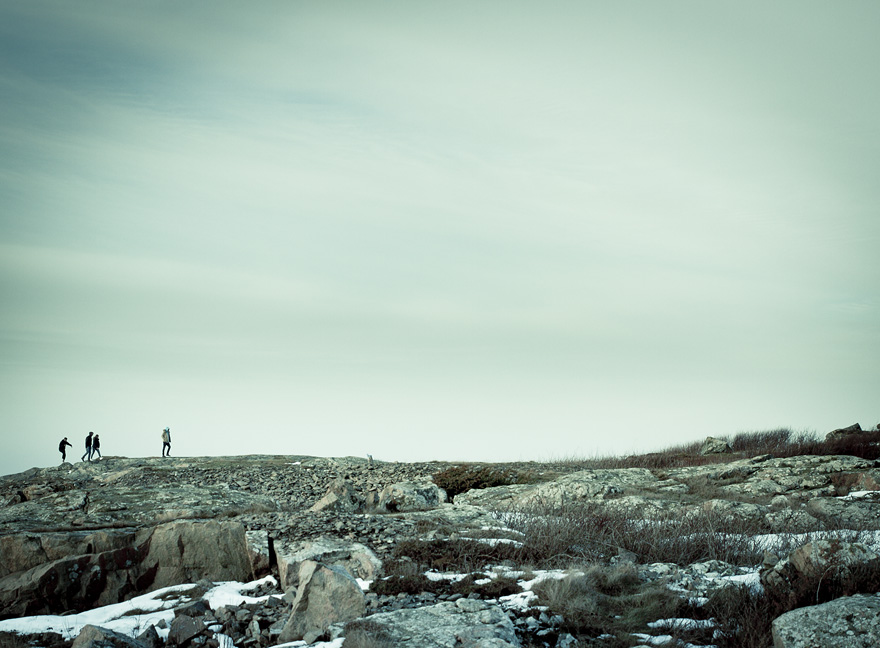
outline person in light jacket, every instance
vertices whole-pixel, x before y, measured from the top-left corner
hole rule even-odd
[[[171,441],[170,432],[170,428],[166,427],[163,431],[161,436],[163,444],[162,451],[162,457],[169,456],[170,458]]]

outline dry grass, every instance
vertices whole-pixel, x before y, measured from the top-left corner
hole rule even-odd
[[[481,464],[463,464],[439,471],[433,475],[433,481],[439,487],[444,489],[451,500],[457,495],[472,489],[480,489],[498,486],[528,483],[533,483],[546,479],[533,470]]]
[[[395,645],[389,637],[382,626],[367,619],[360,619],[349,623],[345,627],[343,646],[346,648],[394,648]]]
[[[581,572],[573,573],[562,579],[548,579],[536,584],[533,590],[539,597],[539,603],[547,606],[551,613],[561,615],[564,620],[562,629],[576,636],[622,635],[647,629],[646,623],[657,619],[679,616],[685,605],[680,598],[658,583],[642,583],[634,567],[627,565],[612,567],[594,565]]]
[[[702,441],[672,446],[662,451],[622,457],[613,456],[589,458],[568,457],[557,459],[556,463],[572,468],[585,469],[644,468],[656,470],[724,463],[743,458],[769,454],[779,458],[807,455],[849,455],[871,460],[880,459],[880,431],[868,431],[830,441],[820,439],[816,433],[811,431],[792,431],[786,427],[772,430],[745,432],[719,437],[729,443],[734,452],[726,454],[700,455]]]
[[[761,562],[763,551],[751,537],[769,531],[763,524],[704,511],[690,516],[672,516],[658,520],[643,520],[621,513],[608,512],[601,504],[575,503],[562,506],[533,506],[502,514],[506,524],[524,535],[523,545],[518,548],[516,560],[546,567],[563,567],[574,562],[587,563],[606,561],[623,550],[633,552],[641,563],[670,562],[684,564],[713,559],[741,565],[752,565]]]

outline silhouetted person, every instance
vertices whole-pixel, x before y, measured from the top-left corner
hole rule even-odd
[[[93,432],[90,431],[85,440],[85,453],[81,459],[81,461],[85,461],[87,459],[91,462],[92,448],[92,442]]]
[[[92,444],[92,448],[93,454],[97,454],[98,458],[102,458],[100,451],[100,444],[99,435],[95,435]]]
[[[163,444],[162,451],[162,457],[170,456],[171,443],[170,428],[166,427],[163,431],[161,436]],[[167,449],[167,454],[165,453]]]
[[[66,438],[65,436],[59,444],[59,450],[62,455],[62,463],[66,462],[66,447],[72,447],[72,444],[68,442],[67,436]]]

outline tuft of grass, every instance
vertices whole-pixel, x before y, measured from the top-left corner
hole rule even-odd
[[[395,645],[385,630],[381,625],[366,619],[359,619],[346,624],[344,632],[344,640],[342,645],[346,648],[394,648]]]
[[[647,629],[647,623],[656,619],[680,616],[686,604],[661,583],[644,583],[640,581],[634,567],[627,565],[612,567],[593,565],[582,572],[572,573],[562,579],[548,579],[536,584],[533,589],[542,605],[546,605],[551,613],[561,615],[563,619],[562,629],[574,635],[596,636],[601,635],[619,636]]]

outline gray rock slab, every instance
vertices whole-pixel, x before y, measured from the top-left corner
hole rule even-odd
[[[843,597],[824,604],[797,609],[784,614],[773,621],[772,628],[774,648],[812,648],[830,646],[837,648],[875,648],[880,645],[880,594]]]
[[[493,646],[499,648],[515,647],[521,645],[515,634],[513,623],[499,605],[482,601],[462,598],[455,602],[445,602],[431,606],[380,613],[369,616],[367,620],[373,627],[377,627],[392,645],[406,645],[424,648],[488,647]]]

